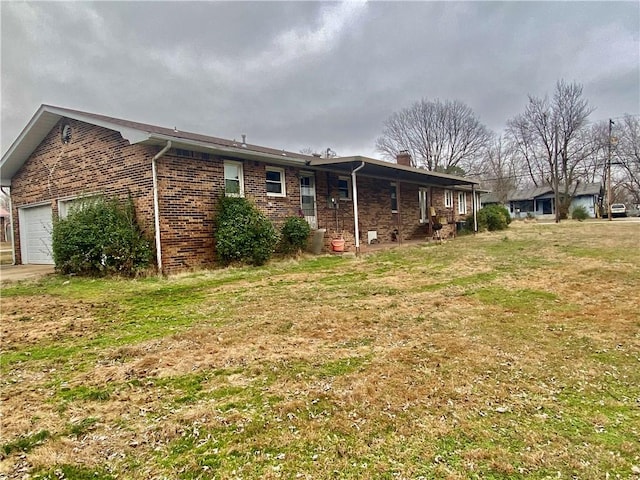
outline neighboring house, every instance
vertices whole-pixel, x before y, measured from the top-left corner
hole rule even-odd
[[[509,192],[505,205],[509,210],[512,218],[525,218],[529,216],[546,219],[555,219],[555,201],[553,188],[545,186],[513,191]],[[577,207],[584,207],[589,217],[594,218],[598,216],[598,206],[603,193],[602,183],[579,183],[575,189],[570,208],[570,212]],[[495,193],[481,194],[481,206],[500,203]]]
[[[409,167],[409,155],[399,154],[398,164],[357,156],[327,159],[248,144],[243,134],[243,141],[228,140],[128,121],[90,113],[42,105],[1,160],[0,169],[2,186],[9,186],[14,223],[14,250],[17,263],[51,263],[51,234],[53,217],[65,215],[71,203],[82,197],[100,195],[132,196],[141,227],[155,242],[159,270],[165,273],[210,266],[214,263],[214,221],[217,199],[226,192],[251,197],[262,211],[278,226],[289,216],[303,215],[313,229],[326,229],[324,245],[328,247],[332,238],[342,235],[348,248],[360,249],[361,245],[375,241],[382,243],[426,238],[432,234],[434,221],[445,221],[443,235],[454,235],[456,223],[475,211],[479,201],[475,180]]]

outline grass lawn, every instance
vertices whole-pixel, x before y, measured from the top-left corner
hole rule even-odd
[[[50,276],[38,282],[8,284],[2,287],[0,478],[132,479],[339,478],[343,479],[640,478],[640,223],[563,222],[559,225],[515,224],[506,232],[464,237],[438,245],[409,246],[350,258],[323,256],[273,262],[262,268],[232,268],[162,279],[120,280]]]

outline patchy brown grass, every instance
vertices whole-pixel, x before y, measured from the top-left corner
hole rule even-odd
[[[557,225],[514,224],[509,231],[462,238],[439,245],[421,245],[371,253],[357,259],[305,258],[274,263],[262,269],[233,269],[134,282],[53,278],[37,283],[2,287],[2,475],[12,478],[53,475],[56,468],[70,478],[466,478],[633,477],[640,464],[640,313],[640,224],[568,222]],[[48,438],[35,441],[44,429]]]
[[[13,257],[11,247],[11,242],[0,242],[0,264],[5,265],[10,265],[13,261]]]

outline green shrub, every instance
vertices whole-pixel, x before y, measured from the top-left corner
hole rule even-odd
[[[571,215],[574,220],[582,221],[588,218],[589,218],[589,216],[587,210],[585,206],[580,205],[580,206],[575,207],[572,211]]]
[[[124,204],[117,199],[94,198],[73,207],[66,218],[54,220],[52,238],[53,257],[56,269],[65,274],[72,273],[82,275],[98,276],[112,274],[131,276],[148,267],[153,255],[152,243],[145,238],[136,221],[134,204],[130,197]]]
[[[511,217],[506,207],[496,204],[492,204],[484,207],[477,212],[477,216],[478,230],[481,231],[487,230],[492,231],[502,230],[506,229],[511,222]],[[469,215],[466,219],[465,228],[472,231],[473,229],[473,215]]]
[[[270,221],[258,210],[257,206],[245,198],[241,197],[232,197],[222,196],[219,202],[215,225],[215,242],[217,258],[224,264],[228,264],[232,262],[239,262],[257,265],[262,265],[268,261],[272,255],[278,242],[279,237],[278,233]]]
[[[311,229],[308,223],[304,218],[298,217],[289,217],[286,220],[281,230],[280,245],[280,251],[283,253],[288,253],[297,252],[306,248]]]

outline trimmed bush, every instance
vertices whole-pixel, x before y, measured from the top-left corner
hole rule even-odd
[[[263,265],[271,258],[279,239],[278,233],[270,221],[260,212],[255,204],[242,197],[232,197],[222,196],[219,202],[215,224],[215,238],[216,254],[219,261],[224,264],[235,262],[247,263],[254,265]]]
[[[571,213],[572,219],[580,221],[586,220],[589,216],[587,210],[585,206],[580,205],[574,208]]]
[[[90,276],[100,276],[114,274],[133,276],[148,267],[153,255],[152,243],[145,238],[136,221],[135,208],[131,198],[122,204],[118,199],[93,198],[72,207],[66,219],[55,219],[53,226],[52,241],[53,257],[56,269],[65,274],[71,273]]]
[[[306,248],[311,229],[308,223],[304,218],[298,217],[288,217],[281,229],[280,246],[279,250],[283,253],[292,253],[297,252]]]
[[[508,209],[502,205],[492,204],[484,207],[477,212],[478,231],[482,231],[486,230],[493,231],[502,230],[506,229],[511,222],[511,218]],[[469,215],[466,219],[465,225],[465,229],[473,231],[473,215]]]

